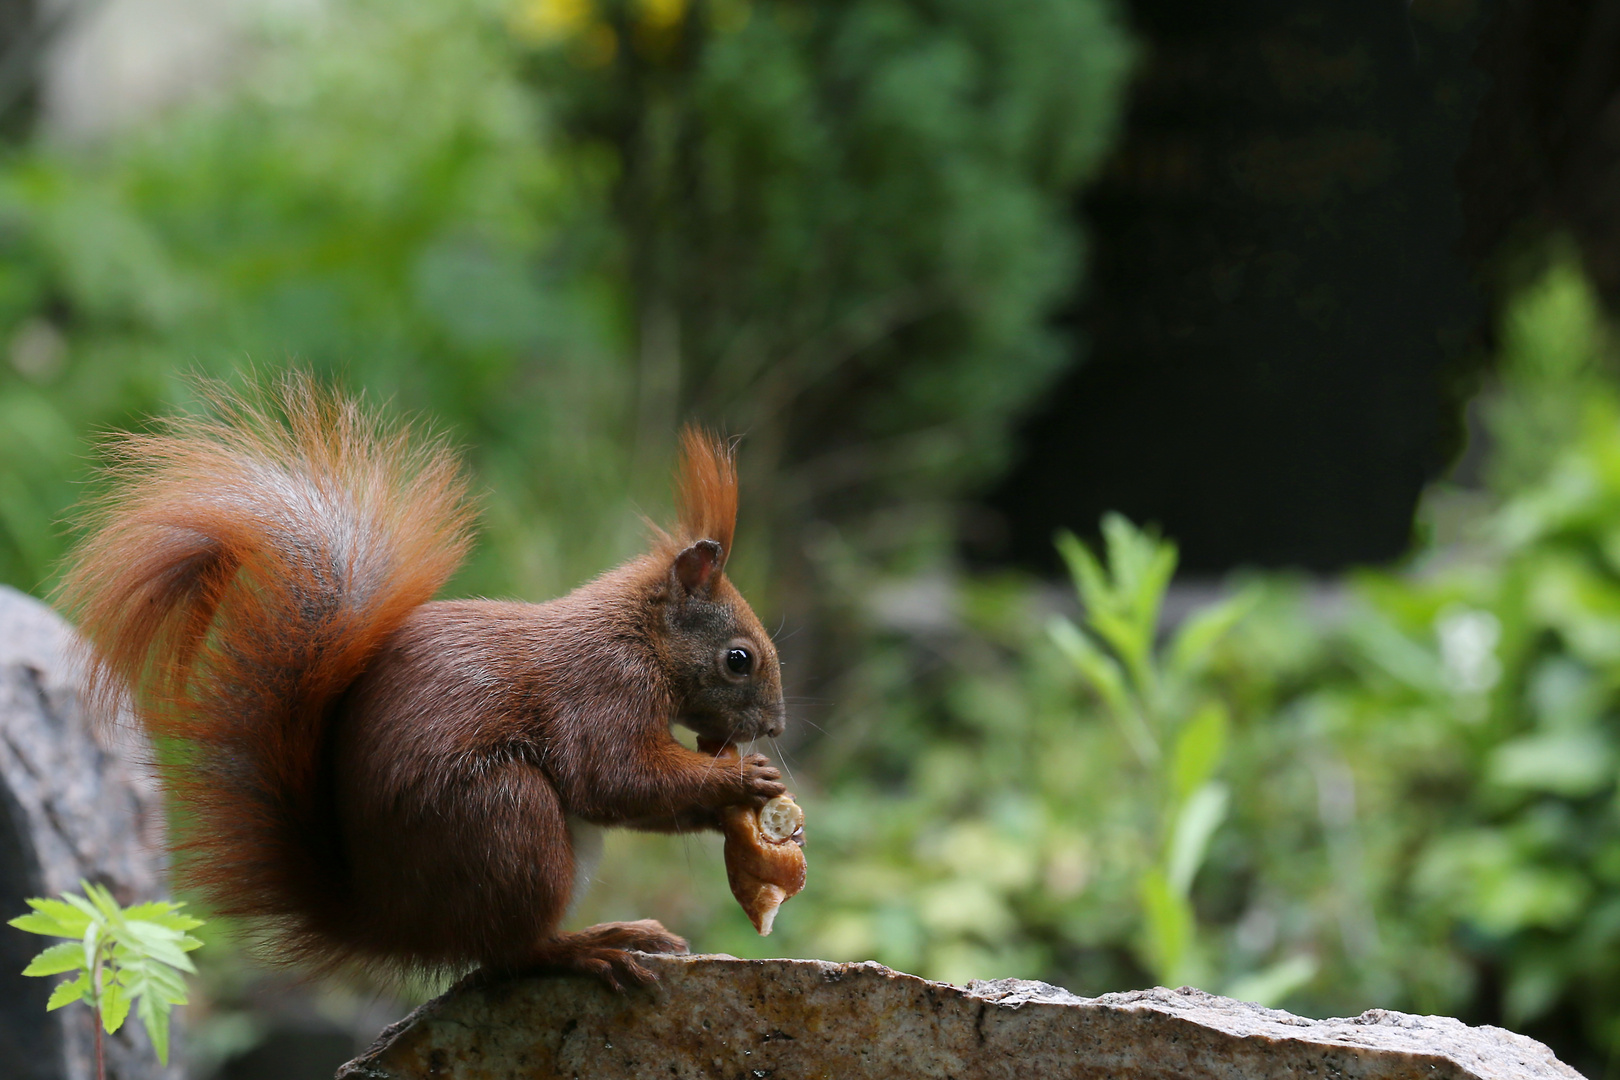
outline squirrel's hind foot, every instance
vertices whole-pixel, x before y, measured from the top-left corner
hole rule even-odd
[[[667,931],[658,921],[649,919],[630,922],[614,922],[595,925],[578,932],[559,935],[540,944],[521,967],[527,972],[546,973],[577,973],[600,979],[615,991],[623,991],[627,985],[644,985],[657,981],[657,975],[633,956],[634,951],[666,954],[687,952],[687,941]]]
[[[607,948],[587,948],[578,950],[569,957],[565,965],[568,971],[598,978],[614,991],[622,993],[628,985],[637,986],[646,985],[657,981],[656,973],[639,963],[630,951]]]
[[[685,939],[670,932],[656,919],[645,919],[627,922],[611,922],[593,925],[580,932],[561,937],[576,939],[583,944],[665,954],[682,954],[688,952],[688,944]]]

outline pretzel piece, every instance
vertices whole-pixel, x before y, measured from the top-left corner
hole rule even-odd
[[[738,804],[720,810],[728,881],[731,891],[761,936],[770,934],[779,905],[803,889],[806,875],[803,825],[805,814],[789,794],[768,800],[761,808]],[[718,760],[737,759],[736,747],[726,746],[717,753]]]

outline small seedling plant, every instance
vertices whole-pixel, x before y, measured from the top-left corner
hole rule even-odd
[[[1215,648],[1255,605],[1256,596],[1243,591],[1194,614],[1160,645],[1158,631],[1163,600],[1178,560],[1175,546],[1111,513],[1101,523],[1106,552],[1095,553],[1070,533],[1058,536],[1057,545],[1070,570],[1085,614],[1081,625],[1059,615],[1048,624],[1050,637],[1095,692],[1140,766],[1142,783],[1156,793],[1161,807],[1154,837],[1143,837],[1153,854],[1138,876],[1142,918],[1138,950],[1140,962],[1164,985],[1206,984],[1211,978],[1190,893],[1215,834],[1226,819],[1232,793],[1221,773],[1232,728],[1228,709],[1204,677]],[[1317,972],[1314,958],[1300,953],[1220,986],[1222,993],[1248,1001],[1275,1002],[1310,979]]]
[[[188,933],[204,923],[179,911],[183,904],[161,900],[122,908],[106,889],[81,880],[84,895],[65,894],[59,899],[27,899],[32,912],[10,920],[9,925],[34,934],[70,939],[42,950],[22,972],[28,976],[73,975],[55,988],[47,1005],[47,1012],[83,1000],[95,1014],[96,1076],[105,1080],[103,1033],[117,1032],[133,1008],[148,1033],[160,1061],[167,1065],[170,1009],[187,1001],[182,973],[196,972],[187,954],[203,943]]]

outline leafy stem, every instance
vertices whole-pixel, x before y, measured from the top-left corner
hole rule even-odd
[[[196,972],[187,954],[203,944],[187,932],[202,925],[202,921],[180,912],[181,904],[161,900],[123,908],[104,887],[80,881],[85,895],[64,894],[60,899],[28,899],[32,912],[9,921],[9,925],[31,933],[68,939],[40,952],[22,973],[29,976],[73,975],[54,989],[47,1004],[47,1012],[81,1000],[91,1007],[95,1023],[97,1077],[105,1080],[104,1034],[119,1030],[133,1007],[150,1037],[160,1062],[168,1063],[169,1010],[187,1000],[182,974]]]
[[[1112,513],[1101,522],[1105,552],[1095,553],[1072,534],[1061,534],[1055,542],[1071,572],[1085,617],[1080,625],[1059,616],[1048,625],[1049,636],[1101,700],[1152,784],[1159,789],[1162,810],[1154,827],[1155,856],[1143,865],[1137,880],[1142,917],[1139,957],[1160,980],[1172,986],[1201,975],[1197,922],[1190,899],[1191,886],[1228,809],[1230,789],[1218,776],[1231,727],[1226,709],[1208,691],[1203,679],[1210,652],[1253,603],[1241,593],[1185,622],[1162,649],[1159,645],[1159,625],[1164,596],[1178,560],[1175,547]]]

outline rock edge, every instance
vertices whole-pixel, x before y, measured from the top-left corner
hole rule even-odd
[[[1495,1027],[1470,1027],[1454,1019],[1372,1010],[1356,1018],[1313,1020],[1192,989],[1155,989],[1084,998],[1048,984],[1009,979],[955,986],[900,973],[875,963],[839,964],[809,960],[750,960],[702,955],[646,957],[661,981],[619,996],[593,981],[574,977],[516,979],[487,985],[463,983],[386,1030],[367,1052],[338,1071],[338,1080],[499,1080],[556,1076],[589,1080],[650,1077],[773,1080],[907,1076],[966,1078],[1060,1077],[1135,1080],[1194,1078],[1233,1080],[1311,1076],[1364,1080],[1475,1078],[1482,1080],[1581,1080],[1541,1043]]]

